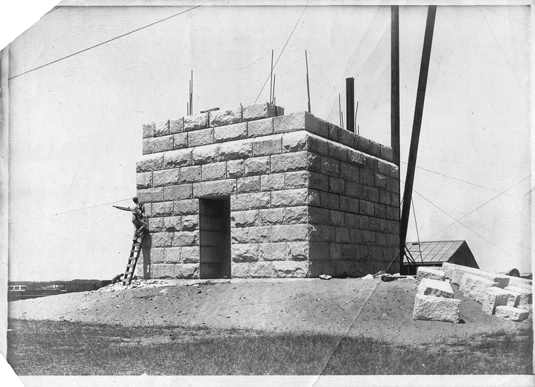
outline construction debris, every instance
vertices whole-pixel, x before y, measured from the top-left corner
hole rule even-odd
[[[532,308],[532,281],[524,279],[500,274],[492,273],[477,269],[449,263],[444,263],[442,267],[446,277],[453,283],[460,284],[459,289],[464,295],[473,299],[481,303],[483,312],[489,314],[508,320],[515,321],[522,321],[528,317]]]

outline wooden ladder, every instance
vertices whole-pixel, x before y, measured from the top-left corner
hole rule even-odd
[[[129,257],[125,272],[123,276],[122,283],[124,285],[130,285],[132,281],[134,275],[137,262],[141,252],[141,249],[145,235],[145,232],[141,235],[137,236],[133,239],[132,246]]]

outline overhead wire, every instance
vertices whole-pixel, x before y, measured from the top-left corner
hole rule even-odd
[[[484,189],[496,192],[503,193],[504,191],[497,190],[492,188],[473,183],[468,181],[464,180],[451,176],[419,166],[416,166],[416,168],[435,174],[441,176],[464,183],[470,185]],[[506,194],[509,196],[528,201],[530,200],[529,198],[525,198],[510,194]],[[402,161],[403,164],[407,164],[406,162]]]
[[[430,238],[431,238],[435,235],[443,231],[473,213],[492,201],[496,199],[503,194],[513,188],[519,184],[523,182],[530,177],[531,177],[531,174],[520,181],[516,183],[512,186],[487,201],[471,211],[442,229],[434,233]]]
[[[99,43],[84,49],[60,58],[39,66],[29,70],[8,78],[8,80],[12,80],[16,78],[21,76],[43,68],[59,62],[82,53],[116,40],[134,33],[173,18],[191,11],[202,6],[199,5],[180,12],[172,15],[165,18],[138,28],[136,29]]]
[[[272,70],[274,70],[290,40],[293,35],[293,34],[307,7],[308,6],[305,6],[292,30],[292,31],[288,38],[275,63],[272,68]],[[270,78],[271,74],[271,72],[270,72],[265,81],[256,99],[255,98],[255,103],[257,102],[261,94]]]
[[[457,222],[467,229],[472,232],[491,245],[511,257],[516,258],[512,255],[495,244],[462,222]],[[451,215],[447,212],[417,191],[413,187],[413,191],[421,197],[426,201],[452,219],[456,220],[455,217]],[[520,245],[519,246],[529,250],[534,251],[533,250],[524,246]],[[400,183],[404,184],[406,183],[399,178]],[[529,176],[517,183],[518,184],[523,181],[527,179]],[[523,265],[528,266],[528,265],[522,262],[518,262]]]
[[[423,258],[421,250],[419,232],[417,223],[417,219],[415,211],[415,207],[413,198],[411,198],[411,202],[413,211],[414,220],[416,229],[418,244],[419,253],[421,261],[423,262]]]
[[[513,258],[517,258],[511,254],[498,246],[474,230],[463,223],[461,222],[457,222],[467,229],[478,236],[485,241],[496,248],[509,256]],[[455,218],[437,205],[432,202],[420,193],[415,190],[413,191],[426,201],[438,209],[449,217],[455,220]]]
[[[7,224],[14,224],[26,222],[43,219],[66,214],[85,210],[104,206],[116,203],[131,199],[131,196],[130,198],[112,201],[113,202],[104,203],[92,206],[87,207],[83,207],[67,211],[46,215],[39,217],[10,222]]]
[[[477,6],[482,16],[498,47],[501,52],[504,59],[508,66],[520,89],[526,100],[527,101],[529,102],[529,99],[524,90],[510,64],[502,48],[497,39],[486,18],[484,14],[481,9],[481,6]]]

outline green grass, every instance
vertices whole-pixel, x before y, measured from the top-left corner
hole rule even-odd
[[[527,331],[521,336],[500,332],[457,343],[453,345],[399,346],[366,338],[342,338],[321,334],[276,334],[239,330],[212,330],[205,328],[175,327],[128,327],[65,322],[10,320],[7,360],[19,375],[138,375],[144,373],[151,375],[186,375],[323,374],[532,374],[532,331]]]

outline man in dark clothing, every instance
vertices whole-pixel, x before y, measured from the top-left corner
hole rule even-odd
[[[148,224],[143,220],[144,216],[144,208],[143,204],[138,202],[138,198],[134,196],[133,201],[135,204],[135,206],[131,208],[130,207],[112,206],[118,209],[125,211],[129,211],[132,212],[132,221],[136,229],[136,231],[134,235],[134,239],[140,236],[145,232],[148,231]]]

